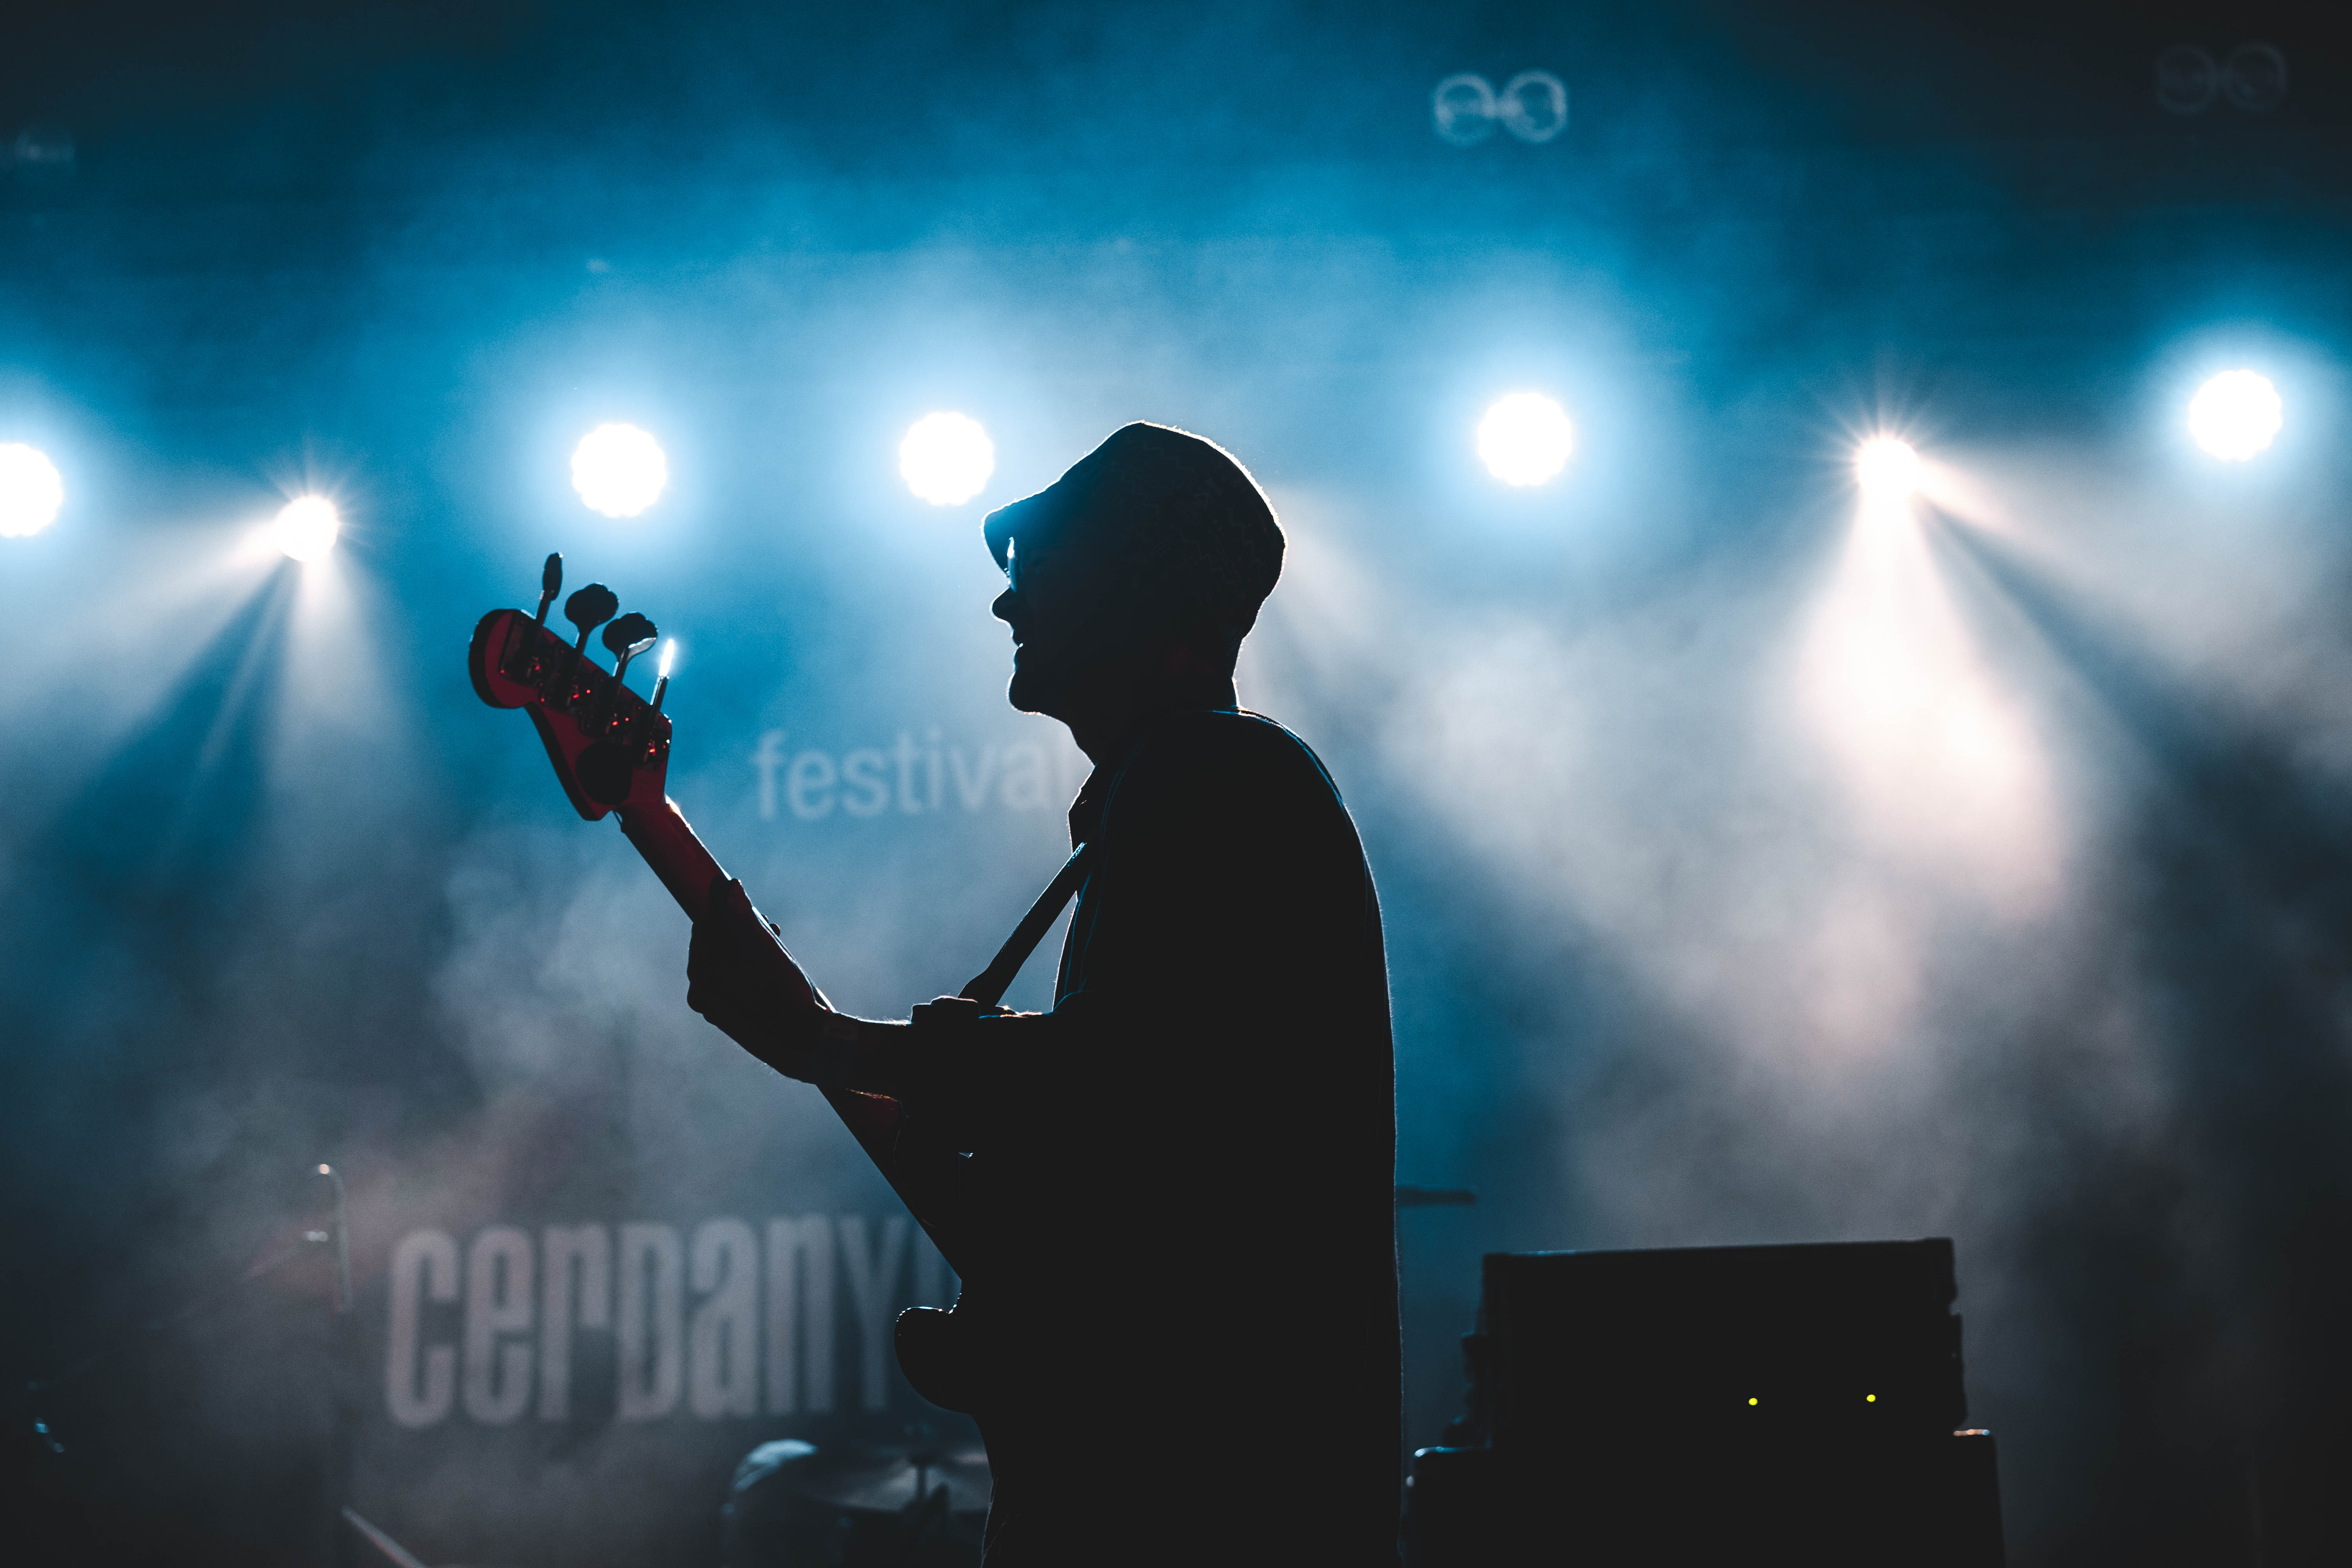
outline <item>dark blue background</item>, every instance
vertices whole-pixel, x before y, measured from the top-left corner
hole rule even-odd
[[[1401,1180],[1477,1187],[1479,1207],[1402,1215],[1412,1442],[1450,1415],[1481,1249],[1954,1234],[1979,1419],[1999,1430],[2016,1561],[2221,1562],[2305,1560],[2339,1523],[2347,1226],[2342,574],[2346,68],[2317,11],[1874,7],[679,7],[462,6],[70,7],[16,23],[0,58],[0,131],[63,126],[77,156],[0,181],[0,437],[48,450],[70,496],[51,531],[0,548],[9,648],[0,917],[12,1375],[37,1376],[241,1266],[310,1209],[316,1160],[352,1171],[363,1298],[406,1228],[542,1217],[558,1200],[500,1157],[557,1127],[595,1121],[582,1213],[793,1212],[879,1202],[845,1140],[682,1012],[683,927],[609,829],[571,823],[517,721],[481,710],[457,668],[475,616],[525,598],[550,548],[681,637],[675,794],[844,1005],[880,1014],[961,983],[1056,861],[1054,813],[760,821],[749,752],[766,728],[835,753],[934,726],[964,745],[1048,737],[1000,704],[1004,644],[976,523],[1135,416],[1183,424],[1228,444],[1271,489],[1297,542],[1244,687],[1319,747],[1359,816],[1388,908],[1399,1033]],[[2017,502],[2042,531],[1935,524],[1935,552],[1990,663],[2042,719],[2071,845],[2053,910],[1993,910],[1844,822],[1832,765],[1756,696],[1850,522],[1849,439],[1887,418]],[[75,1433],[103,1488],[133,1448],[158,1525],[293,1548],[309,1438],[269,1332],[170,1334]],[[1780,1007],[1849,874],[1870,886],[1918,992],[1864,1058],[1795,1050]],[[1571,128],[1554,143],[1446,146],[1428,121],[1438,78],[1539,67],[1570,84]],[[2180,449],[2178,408],[2203,370],[2248,361],[2281,381],[2291,424],[2264,464],[2221,476]],[[2158,47],[2273,40],[2294,71],[2281,110],[2168,118],[2148,88]],[[1563,400],[1581,446],[1560,484],[1508,493],[1476,469],[1468,433],[1489,397],[1524,384]],[[658,508],[627,522],[583,510],[564,477],[577,435],[605,418],[655,430],[675,477]],[[899,433],[939,406],[987,424],[999,469],[979,501],[935,510],[896,479]],[[240,531],[309,487],[337,496],[349,526],[330,570],[230,564]],[[430,1552],[526,1561],[543,1531],[522,1490]],[[692,1439],[707,1493],[615,1498],[633,1518],[702,1518],[750,1425]],[[1655,885],[1597,892],[1594,822]]]

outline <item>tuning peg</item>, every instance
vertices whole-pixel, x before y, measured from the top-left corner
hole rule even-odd
[[[616,682],[625,679],[627,668],[631,660],[652,647],[659,636],[655,624],[642,615],[633,612],[618,617],[606,626],[601,639],[607,649],[614,653],[617,660],[614,674]]]
[[[560,553],[551,553],[547,558],[542,570],[542,590],[538,607],[536,618],[537,624],[544,626],[550,607],[560,591],[562,579],[562,558]]]
[[[610,589],[600,584],[592,584],[570,595],[565,604],[565,616],[580,631],[575,651],[583,653],[589,636],[596,627],[613,617],[618,608],[617,597]]]

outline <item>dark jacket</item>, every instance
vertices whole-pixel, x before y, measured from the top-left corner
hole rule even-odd
[[[1393,1221],[1394,1078],[1378,900],[1356,831],[1328,776],[1303,742],[1271,720],[1224,708],[1160,715],[1118,763],[1096,770],[1072,810],[1073,838],[1097,845],[1071,922],[1051,1013],[982,1019],[975,1028],[968,1114],[971,1209],[987,1262],[967,1284],[966,1305],[985,1310],[994,1394],[978,1412],[997,1483],[988,1559],[992,1568],[1154,1562],[1394,1564],[1399,1497],[1400,1348]]]

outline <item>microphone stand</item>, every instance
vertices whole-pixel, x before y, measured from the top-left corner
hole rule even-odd
[[[357,1401],[352,1397],[358,1338],[351,1272],[346,1188],[342,1177],[330,1163],[320,1163],[317,1172],[332,1184],[332,1238],[336,1265],[336,1300],[331,1326],[331,1373],[326,1451],[322,1456],[321,1502],[319,1525],[320,1562],[327,1568],[342,1568],[353,1560],[353,1545],[343,1517],[350,1512]]]

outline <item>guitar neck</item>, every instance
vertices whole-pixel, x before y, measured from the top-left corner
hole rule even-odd
[[[665,797],[658,807],[646,808],[625,803],[615,811],[623,831],[690,920],[699,921],[707,908],[711,886],[727,875],[685,819],[673,802]]]
[[[650,703],[627,689],[623,680],[628,657],[650,645],[655,628],[641,616],[614,621],[605,643],[621,660],[609,674],[583,655],[588,633],[612,616],[617,605],[609,589],[592,584],[567,601],[564,614],[582,630],[578,645],[568,645],[543,623],[561,584],[561,558],[548,558],[537,618],[519,609],[493,609],[478,623],[468,648],[467,671],[477,694],[491,708],[527,710],[569,799],[583,820],[616,815],[624,832],[690,921],[701,921],[726,873],[662,790],[670,748],[671,721],[660,710],[660,689]],[[920,1173],[896,1154],[901,1107],[896,1100],[819,1086],[830,1104],[875,1164],[928,1229],[939,1204],[919,1201]],[[783,1004],[828,1005],[798,969],[772,929],[778,975],[802,990]],[[955,1251],[940,1247],[961,1273]]]

